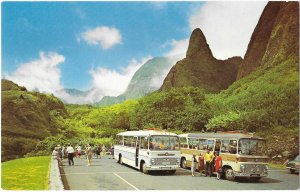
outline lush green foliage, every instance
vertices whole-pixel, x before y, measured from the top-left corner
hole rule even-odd
[[[269,69],[267,68],[263,68],[236,82],[226,90],[219,94],[207,96],[213,110],[214,116],[206,126],[209,129],[216,130],[240,129],[250,131],[258,131],[280,126],[291,128],[297,127],[299,122],[298,113],[298,108],[299,104],[298,99],[298,92],[299,88],[298,77],[298,63],[296,59],[291,58]]]
[[[7,162],[3,162],[1,166],[1,171],[2,189],[7,190],[46,190],[48,189],[50,156],[39,156],[41,157],[36,157],[24,158],[13,160]]]
[[[88,105],[66,105],[66,111],[58,104],[59,100],[53,96],[23,91],[19,87],[11,86],[13,90],[3,90],[3,103],[2,110],[5,109],[2,118],[5,126],[2,132],[2,150],[5,158],[19,158],[28,152],[27,156],[48,155],[56,144],[64,145],[68,143],[84,145],[90,143],[94,145],[103,144],[109,147],[114,141],[114,137],[117,133],[127,130],[136,130],[154,127],[163,129],[178,133],[206,130],[212,131],[241,130],[255,132],[267,138],[272,143],[271,147],[277,144],[272,142],[272,138],[277,137],[281,132],[285,132],[285,140],[290,140],[291,144],[290,148],[296,149],[290,153],[296,153],[299,147],[297,143],[298,135],[298,108],[299,104],[298,99],[299,80],[298,75],[298,59],[291,57],[283,62],[267,67],[261,68],[236,82],[227,89],[218,94],[206,94],[202,89],[194,87],[173,88],[166,91],[155,92],[137,100],[128,100],[122,103],[104,107],[95,107]],[[279,150],[270,147],[270,155],[287,150],[286,146],[282,148],[277,146]],[[44,125],[44,129],[39,128],[38,132],[35,127],[40,124]],[[35,103],[42,106],[36,106],[31,103]],[[6,109],[12,109],[11,114]],[[43,119],[43,115],[47,117],[47,120]],[[41,107],[49,110],[40,110]],[[9,125],[13,129],[8,129]],[[26,108],[27,110],[19,111]]]
[[[180,129],[185,131],[198,130],[202,130],[208,119],[211,113],[208,105],[206,102],[203,90],[199,88],[191,87],[186,87],[182,88],[173,88],[167,91],[161,92],[156,92],[149,95],[139,100],[139,105],[136,107],[134,112],[130,119],[131,127],[134,128],[141,129],[151,127],[157,127],[163,129]]]
[[[67,116],[67,112],[64,107],[64,105],[60,100],[53,96],[36,92],[28,92],[25,88],[6,80],[2,80],[2,90],[1,107],[2,113],[1,117],[2,155],[1,161],[23,157],[23,155],[31,151],[38,142],[39,141],[49,136],[58,134],[62,123],[58,124],[59,118],[61,122]]]

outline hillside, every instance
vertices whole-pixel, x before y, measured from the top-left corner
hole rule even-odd
[[[36,92],[30,92],[14,83],[10,81],[2,79],[2,90],[1,107],[2,113],[1,118],[2,150],[2,161],[19,157],[21,157],[25,154],[33,149],[38,141],[52,135],[55,135],[59,133],[59,126],[56,120],[67,116],[67,112],[62,102],[54,96],[43,94]]]
[[[168,58],[162,57],[157,57],[149,60],[144,64],[136,71],[129,84],[125,92],[117,97],[106,96],[99,102],[94,105],[99,106],[103,106],[115,104],[120,103],[126,100],[139,98],[158,89],[161,85],[163,80],[173,64]]]
[[[237,79],[240,79],[250,73],[254,71],[261,66],[272,66],[277,64],[291,56],[298,56],[299,46],[299,20],[298,22],[299,14],[299,6],[298,2],[273,2],[267,4],[253,33],[243,62],[242,63],[237,76]]]
[[[218,92],[225,89],[235,81],[238,68],[242,60],[240,57],[236,57],[230,58],[226,60],[218,60],[214,58],[204,35],[202,31],[198,28],[192,32],[190,39],[189,46],[185,58],[177,62],[172,68],[166,77],[163,84],[159,90],[167,90],[173,87],[181,87],[190,86],[199,87],[204,89],[209,92]]]
[[[214,113],[214,117],[210,119],[206,127],[211,130],[219,130],[240,129],[258,132],[269,140],[270,155],[281,154],[283,151],[293,155],[299,152],[299,91],[299,25],[299,2],[269,2],[265,8],[263,13],[251,38],[246,55],[245,60],[241,66],[239,80],[234,83],[227,90],[215,95],[211,95],[208,97]],[[262,49],[258,48],[263,43],[261,39],[266,31],[264,23],[275,20],[273,25],[269,31],[269,38],[263,41],[267,43],[265,51],[261,54]],[[274,9],[277,11],[274,18]]]

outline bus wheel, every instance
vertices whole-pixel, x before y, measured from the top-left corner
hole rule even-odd
[[[123,165],[121,164],[123,164],[122,157],[123,156],[119,155],[119,162],[118,160],[119,164]]]
[[[145,162],[142,162],[140,166],[140,171],[145,174],[149,173],[148,172],[146,168],[146,166]]]
[[[180,163],[181,168],[182,168],[186,169],[187,167],[187,163],[185,158],[182,158],[181,161],[181,165]]]
[[[225,169],[225,178],[230,181],[233,181],[235,178],[233,172],[234,171],[230,168],[226,168],[228,169]]]

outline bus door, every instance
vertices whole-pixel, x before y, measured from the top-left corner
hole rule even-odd
[[[139,158],[139,151],[140,141],[140,137],[134,137],[134,139],[136,142],[135,158],[135,166],[138,166]]]
[[[218,152],[219,154],[221,147],[221,140],[220,139],[216,139],[215,143],[214,152]]]

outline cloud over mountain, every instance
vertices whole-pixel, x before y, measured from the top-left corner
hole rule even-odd
[[[135,60],[137,59],[132,59],[129,63],[126,68],[121,69],[120,71],[108,69],[107,68],[99,67],[91,70],[90,73],[92,77],[92,84],[93,88],[97,89],[102,91],[104,95],[102,96],[116,96],[123,93],[126,89],[130,81],[134,74],[145,62],[151,58],[149,55],[148,57],[144,58],[143,58],[139,61]]]
[[[12,81],[25,87],[30,90],[36,90],[47,93],[52,93],[56,90],[62,89],[63,87],[60,80],[61,76],[61,73],[59,67],[57,66],[65,61],[65,57],[55,52],[50,52],[46,54],[40,51],[39,58],[26,63],[20,64],[18,68],[13,73],[4,75],[4,78]]]

